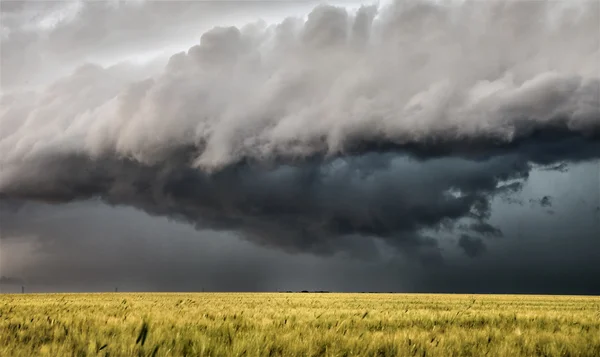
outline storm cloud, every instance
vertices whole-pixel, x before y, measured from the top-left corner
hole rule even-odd
[[[364,6],[354,12],[342,7],[320,5],[305,18],[288,18],[277,24],[259,22],[240,27],[216,27],[202,34],[199,44],[172,56],[162,71],[151,76],[142,67],[126,63],[105,67],[88,63],[42,90],[4,92],[0,104],[0,208],[14,216],[25,201],[59,204],[97,199],[111,206],[128,206],[190,224],[199,230],[233,232],[258,245],[293,253],[333,256],[340,253],[367,260],[382,258],[381,244],[425,265],[444,261],[440,231],[459,237],[456,244],[471,259],[487,254],[487,243],[506,234],[490,221],[493,199],[518,193],[534,170],[565,171],[565,167],[600,160],[600,3],[594,1],[565,4],[553,1],[436,3],[424,1],[399,1],[387,6]],[[4,219],[3,235],[23,235],[23,226]],[[538,206],[545,208],[552,204],[551,193],[543,193]]]
[[[58,205],[26,201],[17,209],[3,211],[2,219],[3,237],[0,241],[0,269],[3,275],[23,278],[27,291],[114,291],[116,286],[121,291],[258,291],[295,290],[463,292],[586,294],[599,294],[600,286],[596,278],[600,272],[597,262],[600,257],[600,216],[593,210],[592,203],[597,204],[597,186],[597,168],[589,165],[573,165],[569,172],[533,173],[518,195],[526,200],[550,189],[555,195],[556,215],[551,216],[531,207],[510,204],[497,197],[491,203],[491,223],[503,228],[503,239],[481,236],[486,250],[474,258],[468,257],[458,245],[458,234],[447,234],[439,241],[444,260],[442,265],[410,259],[376,240],[374,248],[380,252],[378,259],[356,259],[340,254],[329,256],[306,254],[288,254],[238,238],[239,234],[219,233],[208,230],[197,231],[190,224],[147,215],[130,207],[113,207],[94,200],[72,202]],[[20,292],[20,286],[2,285],[0,292]],[[568,187],[573,178],[581,178],[576,188]],[[544,179],[545,188],[538,185]]]
[[[178,49],[186,48],[196,42],[201,33],[217,25],[252,21],[258,17],[270,18],[284,15],[292,10],[309,9],[317,3],[313,0],[264,2],[248,1],[141,1],[38,1],[11,0],[0,3],[1,17],[2,49],[0,59],[3,71],[0,81],[3,90],[46,84],[67,74],[84,61],[107,63],[120,58],[142,59],[147,56],[170,55]]]

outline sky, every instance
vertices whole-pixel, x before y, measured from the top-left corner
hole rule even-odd
[[[0,91],[0,292],[40,291],[270,291],[295,290],[492,293],[600,294],[600,91],[600,1],[443,1],[423,0],[318,2],[314,1],[1,1]]]

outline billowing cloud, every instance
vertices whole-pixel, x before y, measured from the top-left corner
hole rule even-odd
[[[145,79],[131,71],[87,65],[38,93],[9,93],[2,96],[0,127],[0,193],[4,200],[30,200],[62,202],[98,197],[110,204],[134,206],[149,213],[184,220],[201,229],[236,231],[255,243],[289,251],[330,255],[341,251],[368,257],[378,254],[371,237],[427,262],[435,261],[441,252],[429,232],[457,228],[467,231],[458,243],[468,255],[478,255],[484,243],[472,235],[498,236],[502,233],[489,223],[491,198],[519,188],[534,166],[549,168],[600,158],[600,33],[600,3],[579,3],[567,8],[555,2],[469,2],[458,5],[406,0],[385,8],[364,7],[355,13],[333,6],[317,6],[305,20],[290,18],[277,25],[254,24],[243,27],[217,27],[203,34],[198,45],[172,56],[161,74]]]
[[[324,162],[319,160],[293,165],[279,165],[271,168],[245,163],[232,166],[215,173],[208,173],[183,165],[185,155],[170,156],[166,161],[169,166],[141,166],[133,161],[95,161],[92,167],[87,157],[64,158],[30,167],[28,174],[29,182],[21,182],[9,191],[8,197],[61,202],[98,196],[110,203],[135,206],[153,214],[170,216],[192,222],[200,228],[243,231],[252,241],[282,248],[290,252],[307,251],[323,254],[331,254],[341,250],[364,254],[365,250],[352,236],[382,237],[393,246],[409,250],[431,246],[432,241],[417,234],[424,229],[442,229],[463,217],[479,223],[490,215],[489,198],[505,189],[497,187],[500,180],[527,177],[528,166],[516,155],[498,157],[482,162],[474,162],[463,159],[433,159],[420,163],[411,158],[394,155],[372,154]]]
[[[0,56],[3,74],[0,81],[2,89],[29,87],[55,79],[57,74],[65,74],[84,61],[118,62],[119,58],[156,56],[173,48],[184,48],[197,41],[202,32],[218,24],[244,23],[259,17],[270,20],[298,11],[306,12],[317,2],[312,0],[263,2],[249,1],[224,2],[218,1],[89,1],[85,0],[63,1],[37,1],[18,0],[14,1],[2,1],[0,8],[2,27],[1,39],[2,49]]]

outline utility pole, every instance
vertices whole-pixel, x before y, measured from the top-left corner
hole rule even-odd
[[[25,292],[25,288],[23,285],[21,290],[22,292],[23,295]]]

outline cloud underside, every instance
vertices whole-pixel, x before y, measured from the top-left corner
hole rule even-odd
[[[63,202],[98,197],[110,204],[134,206],[149,213],[183,220],[203,229],[240,231],[250,241],[292,252],[307,252],[326,255],[342,251],[368,256],[377,252],[363,237],[378,238],[398,249],[429,261],[439,260],[438,244],[425,232],[443,229],[461,230],[459,245],[469,257],[483,253],[485,245],[478,237],[500,236],[502,232],[489,224],[491,198],[517,190],[535,166],[560,169],[566,164],[600,159],[600,36],[597,31],[600,15],[598,2],[582,4],[583,9],[561,12],[550,2],[469,3],[452,7],[422,2],[400,2],[388,8],[362,7],[355,15],[337,7],[319,6],[304,20],[290,18],[275,26],[256,24],[241,28],[216,28],[202,35],[200,44],[173,56],[162,72],[151,78],[142,78],[126,64],[107,68],[87,64],[39,93],[8,93],[2,96],[0,146],[0,195],[3,202],[28,200]]]
[[[379,238],[398,249],[426,259],[438,259],[437,243],[424,232],[434,230],[454,230],[482,237],[502,236],[502,231],[486,222],[491,214],[491,199],[517,192],[533,167],[561,162],[578,162],[592,158],[600,152],[600,144],[583,138],[568,138],[545,144],[541,142],[528,143],[537,150],[526,151],[529,146],[492,155],[488,153],[478,160],[447,156],[419,160],[406,151],[372,152],[326,159],[320,157],[293,163],[244,162],[231,165],[216,172],[207,172],[190,167],[189,163],[196,150],[188,149],[172,154],[158,165],[144,165],[134,160],[108,158],[92,160],[86,156],[58,157],[18,168],[29,173],[2,194],[4,200],[34,200],[57,203],[98,197],[110,204],[133,206],[153,215],[163,215],[191,223],[198,228],[241,232],[248,239],[259,244],[279,248],[289,252],[306,252],[327,255],[343,251],[367,257],[378,253],[360,237]],[[459,245],[472,257],[483,250],[472,251],[461,238]],[[537,158],[538,150],[544,154]]]

